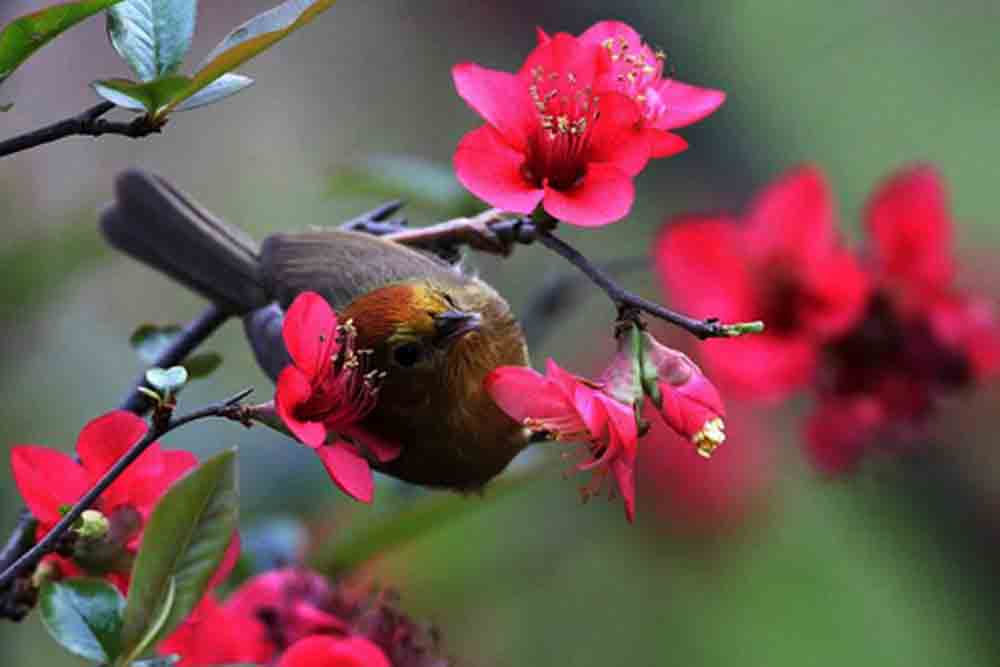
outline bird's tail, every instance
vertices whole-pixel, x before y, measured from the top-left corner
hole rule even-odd
[[[163,179],[151,173],[131,168],[120,174],[115,181],[115,199],[101,214],[100,226],[105,237],[112,246],[182,283],[233,314],[243,314],[267,304],[270,300],[261,284],[257,244],[241,231],[221,221]]]

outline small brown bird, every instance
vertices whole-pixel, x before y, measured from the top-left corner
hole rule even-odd
[[[245,331],[260,366],[273,380],[289,361],[281,335],[282,313],[302,291],[315,291],[324,297],[344,320],[353,320],[359,349],[371,349],[373,368],[385,372],[375,408],[361,424],[372,434],[401,444],[401,456],[388,462],[369,461],[374,468],[408,482],[474,491],[500,472],[529,443],[524,428],[498,409],[482,385],[487,374],[500,365],[528,365],[525,338],[506,301],[489,285],[432,255],[368,234],[336,229],[269,236],[260,246],[237,229],[227,225],[158,176],[131,169],[116,178],[116,200],[102,212],[101,227],[111,245],[193,289],[228,312],[243,317]]]

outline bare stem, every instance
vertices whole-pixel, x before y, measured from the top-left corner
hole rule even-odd
[[[27,133],[0,142],[0,157],[4,157],[45,144],[57,141],[70,136],[87,136],[96,137],[107,134],[114,134],[131,138],[141,138],[161,131],[162,125],[152,122],[145,114],[130,122],[118,122],[108,121],[100,118],[116,107],[112,102],[103,102],[77,115]]]

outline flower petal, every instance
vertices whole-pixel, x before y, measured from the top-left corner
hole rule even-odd
[[[82,465],[95,481],[114,465],[126,452],[129,448],[143,437],[148,429],[146,422],[135,414],[122,410],[116,410],[96,418],[85,425],[78,436],[76,450]]]
[[[644,131],[649,147],[651,158],[664,158],[672,156],[684,151],[689,147],[688,142],[680,136],[667,131],[653,128],[646,128]]]
[[[278,667],[392,667],[380,648],[369,640],[359,636],[344,638],[321,635],[314,635],[300,640],[287,649],[278,663]]]
[[[365,503],[371,503],[374,495],[374,482],[372,473],[368,463],[349,443],[343,442],[336,443],[314,449],[327,471],[333,482],[347,494],[353,498]]]
[[[563,415],[573,410],[566,397],[560,393],[549,379],[531,368],[519,366],[504,366],[493,370],[484,381],[484,388],[500,409],[517,422],[522,423],[528,418],[539,419]]]
[[[520,152],[525,152],[527,145],[527,139],[538,123],[537,114],[524,82],[514,74],[481,67],[472,63],[463,63],[452,68],[452,77],[459,96],[466,102],[503,136],[505,142]]]
[[[656,91],[661,101],[665,106],[665,110],[656,121],[655,128],[667,130],[683,127],[699,121],[716,111],[725,101],[726,95],[723,91],[695,86],[681,82],[675,79],[667,79],[661,83]]]
[[[723,391],[729,391],[760,401],[777,401],[802,388],[813,380],[817,362],[817,349],[813,341],[800,337],[791,338],[765,334],[734,339],[705,341],[701,346],[703,357]]]
[[[823,174],[818,168],[809,165],[787,172],[762,190],[750,205],[745,230],[745,249],[766,262],[775,254],[786,260],[795,260],[798,265],[805,266],[824,260],[837,245],[834,223],[834,207],[829,186]]]
[[[15,446],[11,451],[11,466],[15,483],[27,507],[46,531],[61,518],[60,507],[74,503],[90,489],[90,480],[83,468],[69,456],[64,453],[43,447],[31,445]]]
[[[308,377],[295,366],[288,366],[280,373],[276,384],[275,399],[276,410],[291,433],[302,442],[312,448],[320,447],[326,440],[328,435],[326,427],[322,422],[300,420],[295,415],[297,407],[308,401],[314,391]]]
[[[619,457],[611,463],[612,470],[618,490],[623,500],[626,518],[629,523],[633,523],[635,516],[635,491],[634,468],[634,461],[629,461],[627,457]]]
[[[294,364],[311,380],[323,374],[329,368],[333,355],[338,351],[337,336],[337,316],[324,298],[315,292],[303,292],[296,297],[285,316],[282,331],[283,339],[287,350]]]
[[[357,442],[369,452],[380,462],[387,462],[396,458],[400,455],[402,447],[399,443],[393,442],[380,437],[368,431],[362,427],[357,425],[342,430],[342,434]]]
[[[701,317],[718,317],[724,321],[744,321],[760,317],[753,288],[752,277],[746,262],[740,229],[735,220],[727,217],[686,216],[672,219],[663,229],[655,245],[654,252],[655,264],[666,291],[674,303],[689,314]]]
[[[936,170],[929,165],[917,165],[900,171],[877,189],[868,206],[865,219],[875,245],[875,251],[884,273],[918,290],[932,290],[947,287],[952,280],[954,269],[952,254],[952,222],[945,188]]]
[[[569,224],[585,227],[599,227],[615,222],[625,217],[630,211],[635,194],[631,176],[613,166],[600,163],[588,165],[587,171],[580,183],[569,189],[562,191],[546,186],[543,204],[546,211],[554,217]]]
[[[579,90],[592,85],[596,77],[599,60],[600,50],[592,45],[585,45],[576,38],[566,33],[557,33],[548,41],[540,43],[527,57],[518,74],[523,83],[530,84],[534,79],[534,71],[543,72],[549,79],[550,88],[559,91],[559,95],[572,96]],[[551,78],[554,73],[558,78]]]
[[[466,134],[459,144],[454,155],[453,162],[457,178],[468,190],[493,206],[517,213],[531,213],[543,198],[543,190],[528,182],[523,175],[521,169],[525,159],[523,154],[506,143],[496,129],[488,124]]]

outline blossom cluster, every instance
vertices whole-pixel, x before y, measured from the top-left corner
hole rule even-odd
[[[182,626],[161,645],[161,653],[181,655],[178,667],[243,663],[254,664],[275,664],[279,667],[311,667],[321,665],[349,667],[446,667],[450,662],[440,654],[437,633],[433,628],[416,623],[396,608],[392,592],[373,593],[332,584],[318,574],[302,569],[290,568],[267,572],[251,578],[221,603],[213,596],[208,596]]]
[[[870,240],[859,252],[851,249],[838,235],[830,187],[820,170],[809,165],[789,172],[764,189],[742,215],[686,215],[668,222],[656,248],[657,265],[666,289],[691,313],[729,318],[762,317],[769,327],[763,335],[722,342],[705,341],[700,348],[705,360],[725,390],[753,399],[780,400],[802,390],[811,390],[817,403],[804,428],[804,443],[810,459],[825,473],[838,473],[854,468],[868,451],[905,449],[919,439],[940,395],[982,382],[1000,372],[1000,325],[992,303],[956,287],[952,222],[945,185],[931,166],[915,165],[894,174],[876,190],[866,208],[863,221]]]
[[[453,80],[459,94],[486,122],[463,137],[454,155],[456,176],[471,192],[499,209],[531,214],[540,204],[548,214],[559,220],[589,228],[612,223],[628,214],[635,196],[632,180],[652,158],[664,158],[683,151],[688,144],[671,130],[692,124],[713,113],[726,99],[721,91],[696,87],[672,78],[665,53],[649,47],[635,30],[621,22],[603,21],[576,37],[562,32],[551,37],[539,30],[538,42],[517,73],[500,72],[467,62],[453,67]]]

